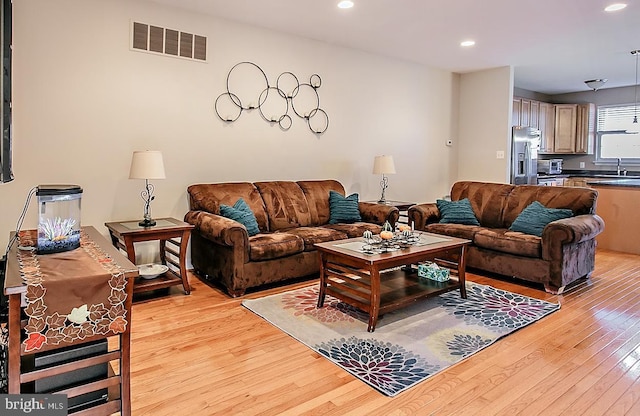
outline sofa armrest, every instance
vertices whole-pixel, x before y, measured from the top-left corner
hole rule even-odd
[[[585,214],[551,222],[544,228],[542,236],[542,244],[543,258],[548,259],[553,258],[552,252],[558,253],[562,250],[562,246],[570,244],[577,244],[581,242],[593,239],[604,230],[605,224],[601,217],[595,214]]]
[[[437,222],[440,220],[440,214],[436,204],[434,203],[424,203],[415,205],[409,208],[408,213],[409,223],[414,225],[414,229],[422,231],[429,224]]]
[[[359,209],[362,221],[382,225],[387,221],[393,226],[399,220],[399,212],[398,208],[389,205],[367,202],[359,202]]]
[[[243,249],[245,253],[245,259],[248,259],[249,253],[249,248],[248,233],[246,227],[237,221],[229,219],[219,215],[213,214],[203,211],[195,211],[193,210],[186,213],[184,221],[195,226],[194,231],[198,232],[204,237],[217,244]]]

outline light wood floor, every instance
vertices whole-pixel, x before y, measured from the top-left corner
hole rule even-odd
[[[394,415],[640,415],[640,256],[599,251],[596,260],[596,270],[589,282],[583,282],[561,296],[550,295],[539,289],[469,274],[470,280],[562,304],[559,311],[513,334],[445,371],[392,398],[384,396],[241,306],[241,300],[231,298],[191,275],[192,293],[188,297],[174,287],[166,297],[136,302],[133,307],[132,326],[132,406],[134,415]],[[247,295],[253,298],[302,286],[307,282]]]

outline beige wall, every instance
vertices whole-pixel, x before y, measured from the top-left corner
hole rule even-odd
[[[511,113],[513,94],[513,67],[502,67],[494,69],[465,74],[461,75],[460,90],[459,146],[458,171],[457,180],[474,180],[509,183],[509,170],[511,131]],[[504,159],[497,159],[496,151],[504,151]]]
[[[457,138],[458,76],[444,71],[164,7],[140,1],[112,0],[30,0],[14,2],[14,77],[13,82],[14,164],[15,181],[0,186],[0,245],[4,247],[22,209],[28,190],[39,184],[71,183],[83,186],[82,222],[106,234],[103,222],[141,218],[143,206],[139,194],[144,182],[127,179],[132,150],[159,149],[164,155],[167,179],[155,181],[157,198],[152,205],[153,217],[170,216],[182,218],[187,210],[186,186],[193,183],[205,182],[336,178],[351,192],[359,192],[362,200],[379,198],[379,178],[371,173],[374,155],[393,154],[398,174],[391,175],[387,198],[420,202],[433,201],[446,193],[455,179],[458,146],[446,147],[446,138]],[[273,84],[280,72],[291,71],[304,81],[313,73],[321,75],[320,102],[331,118],[326,134],[314,136],[300,119],[295,119],[291,129],[284,132],[262,120],[256,112],[243,114],[237,123],[227,124],[218,119],[212,109],[215,98],[224,91],[228,70],[241,60],[259,63]],[[129,50],[129,29],[131,19],[208,36],[208,64]],[[35,228],[37,222],[36,203],[32,201],[23,228]]]

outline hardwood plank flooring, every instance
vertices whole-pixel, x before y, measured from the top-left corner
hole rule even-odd
[[[241,298],[231,299],[220,289],[191,275],[192,293],[186,297],[176,286],[158,297],[146,296],[133,304],[131,384],[133,415],[399,415],[640,415],[640,256],[598,250],[595,269],[590,281],[581,281],[562,295],[549,295],[538,286],[467,273],[467,280],[562,304],[559,311],[509,336],[484,350],[393,398],[384,396],[241,306]],[[318,281],[307,281],[247,294],[245,298],[255,298],[312,284]]]

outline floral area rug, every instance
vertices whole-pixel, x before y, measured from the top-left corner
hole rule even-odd
[[[394,396],[490,345],[505,336],[542,318],[559,309],[559,305],[483,285],[467,282],[467,299],[461,299],[459,291],[452,291],[436,297],[420,301],[408,307],[387,314],[380,318],[373,334],[367,332],[368,315],[328,295],[323,308],[317,309],[318,285],[253,300],[243,300],[242,305],[387,396]]]

